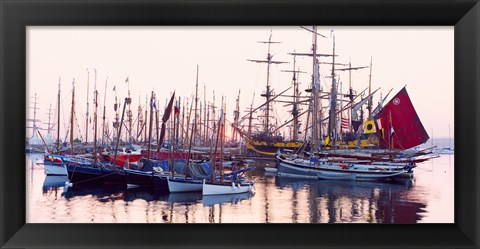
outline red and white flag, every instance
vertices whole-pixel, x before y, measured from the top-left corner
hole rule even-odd
[[[348,129],[349,127],[349,121],[347,117],[342,117],[341,120],[342,120],[341,125],[342,128],[344,129]]]

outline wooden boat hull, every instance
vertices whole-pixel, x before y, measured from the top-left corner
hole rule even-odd
[[[153,187],[153,177],[154,173],[152,172],[145,172],[136,170],[126,169],[124,171],[127,184],[130,184],[145,187]]]
[[[75,165],[74,163],[67,163],[66,165],[68,173],[68,178],[70,182],[70,183],[77,184],[103,184],[104,180],[102,169],[100,167],[96,167],[98,168]]]
[[[168,187],[167,176],[162,176],[150,171],[149,172],[145,172],[137,170],[128,169],[124,169],[125,176],[126,182],[127,184],[132,185],[143,187],[151,187],[158,190],[163,190],[168,191]]]
[[[129,163],[133,163],[137,162],[141,160],[143,156],[140,154],[118,154],[115,161],[115,165],[118,165],[124,167],[128,158]],[[114,158],[114,155],[112,154],[108,155],[106,155],[105,154],[104,159],[108,161],[113,162]]]
[[[168,186],[168,188],[171,193],[188,192],[201,192],[203,188],[203,182],[200,180],[186,180],[182,178],[182,179],[176,178],[178,179],[171,178],[167,178]]]
[[[50,176],[67,176],[68,174],[67,167],[63,164],[44,164],[44,171],[45,175]]]
[[[313,164],[310,166],[298,164],[280,159],[279,160],[278,165],[278,169],[279,175],[288,176],[302,176],[310,178],[314,178],[330,180],[378,180],[396,177],[408,172],[402,170],[393,171],[383,170],[353,170],[339,167],[335,167],[317,166]]]
[[[257,155],[270,156],[274,157],[275,156],[277,151],[286,149],[289,150],[297,150],[302,147],[303,143],[301,142],[274,142],[258,141],[254,140],[246,143],[246,147],[248,151],[249,154]]]
[[[107,184],[127,184],[127,183],[124,170],[123,169],[118,167],[115,169],[108,168],[104,167],[102,172],[103,172],[104,183]]]
[[[253,184],[251,183],[237,183],[233,182],[211,183],[206,183],[204,180],[203,184],[203,188],[202,191],[203,195],[220,195],[237,194],[250,192],[252,190]]]

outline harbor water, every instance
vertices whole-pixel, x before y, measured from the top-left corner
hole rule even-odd
[[[413,179],[391,182],[343,181],[298,179],[277,176],[264,170],[265,166],[273,166],[274,162],[256,162],[249,176],[256,181],[253,193],[221,196],[204,196],[200,193],[177,193],[173,194],[141,188],[128,188],[124,186],[65,186],[66,177],[56,176],[45,176],[43,166],[36,164],[43,161],[43,154],[26,154],[27,211],[26,218],[27,223],[392,223],[396,224],[413,223],[454,223],[454,155],[442,155],[438,158],[419,164],[415,171]]]

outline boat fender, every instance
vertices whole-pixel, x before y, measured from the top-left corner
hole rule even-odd
[[[232,188],[235,188],[235,185],[232,181]]]

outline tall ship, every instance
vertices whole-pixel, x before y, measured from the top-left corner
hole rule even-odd
[[[290,140],[286,140],[278,131],[279,128],[276,124],[276,122],[272,122],[272,104],[275,99],[285,93],[288,89],[277,95],[275,95],[270,82],[270,65],[275,64],[283,64],[288,62],[276,61],[272,59],[273,55],[270,53],[271,45],[274,44],[281,43],[272,41],[272,35],[270,34],[268,41],[259,41],[259,43],[268,44],[268,50],[266,60],[258,60],[250,59],[247,61],[258,63],[263,63],[267,64],[266,90],[260,95],[266,100],[263,104],[254,109],[251,107],[247,115],[249,120],[248,129],[247,131],[243,131],[237,127],[235,127],[245,140],[245,147],[248,155],[275,156],[275,153],[279,150],[289,150],[294,151],[298,150],[303,146],[303,142],[298,139],[298,132],[294,131]],[[257,116],[261,122],[258,131],[252,133],[252,126],[253,112],[259,109],[263,111],[263,114]],[[294,109],[291,113],[295,117],[299,114],[294,104]],[[293,125],[295,127],[294,130],[298,129],[298,122]],[[295,79],[294,84],[298,93],[298,85],[295,85]]]

